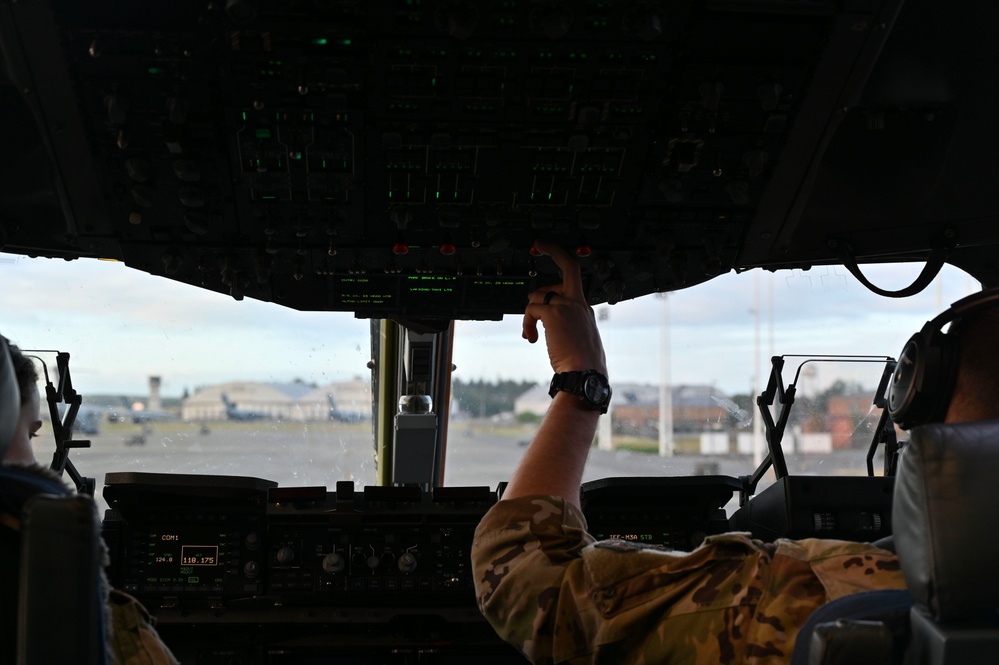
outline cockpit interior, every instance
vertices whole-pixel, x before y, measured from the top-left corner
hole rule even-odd
[[[31,353],[42,366],[51,468],[99,503],[108,582],[139,599],[156,619],[159,633],[184,665],[524,663],[524,658],[495,635],[476,607],[467,557],[475,525],[502,494],[507,467],[484,480],[461,470],[456,441],[486,441],[461,418],[487,414],[485,389],[477,407],[457,402],[463,356],[505,356],[476,332],[522,316],[530,292],[561,281],[556,265],[534,247],[539,238],[570,250],[581,266],[586,299],[612,326],[619,310],[656,318],[665,300],[694,303],[707,288],[744,273],[778,280],[822,273],[866,292],[865,315],[909,302],[948,274],[974,287],[916,313],[917,325],[888,322],[866,337],[873,349],[828,353],[819,341],[805,348],[773,348],[760,364],[761,304],[740,296],[714,309],[756,313],[756,357],[735,358],[753,380],[742,403],[703,387],[699,397],[715,415],[682,416],[681,391],[649,360],[650,410],[640,387],[615,392],[614,412],[657,443],[633,463],[617,448],[580,489],[592,533],[690,551],[707,535],[738,529],[763,539],[819,537],[872,541],[890,536],[898,454],[908,438],[885,411],[885,395],[903,341],[959,295],[999,286],[999,122],[999,4],[897,0],[205,0],[174,2],[11,0],[0,4],[0,334],[16,333],[18,271],[59,272],[67,307],[92,304],[95,291],[142,315],[146,310],[115,295],[129,284],[164,283],[192,302],[210,295],[221,319],[244,316],[243,333],[291,338],[332,321],[358,332],[352,371],[362,399],[300,383],[296,405],[278,413],[227,383],[196,403],[208,379],[192,380],[183,405],[156,400],[89,411],[87,345],[101,334],[77,325],[71,348]],[[815,368],[832,363],[863,367],[871,377],[859,398],[848,381],[818,394]],[[206,451],[200,462],[170,457],[170,467],[128,462],[132,455],[170,446],[171,437]],[[238,338],[204,353],[237,355],[239,371],[276,352]],[[74,273],[99,261],[121,269],[100,286],[74,285]],[[299,332],[272,332],[260,303],[299,316]],[[858,416],[825,439],[810,408]],[[308,444],[304,449],[247,450],[288,430]],[[678,431],[698,453],[671,472],[646,460],[685,455]],[[365,461],[338,476],[322,455],[349,456],[357,450]],[[103,446],[96,423],[120,433],[99,467],[87,463]],[[518,429],[501,453],[514,464],[531,432]],[[170,349],[172,338],[136,335],[126,346]],[[332,437],[320,443],[305,411],[305,395]],[[800,312],[798,321],[814,341],[828,333]],[[851,468],[813,452],[850,450]],[[14,339],[23,349],[52,348],[47,338]],[[882,281],[884,266],[904,268],[903,282]],[[466,464],[499,468],[488,450]],[[224,429],[232,448],[208,450]],[[641,344],[622,332],[616,347]],[[496,414],[490,427],[515,427]],[[211,334],[192,318],[192,334]]]

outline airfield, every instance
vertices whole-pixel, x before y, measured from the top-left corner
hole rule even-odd
[[[285,487],[322,485],[333,491],[337,481],[352,480],[357,488],[377,484],[377,466],[370,423],[252,421],[248,422],[219,421],[203,423],[175,421],[143,424],[102,422],[99,434],[86,437],[92,442],[90,448],[73,450],[70,457],[81,475],[97,479],[99,508],[107,508],[100,494],[106,473],[123,471],[256,477],[274,481]],[[492,489],[511,476],[533,435],[534,427],[513,425],[500,427],[488,421],[469,420],[451,424],[447,437],[445,486],[486,486]],[[656,448],[653,441],[628,441],[628,449],[608,450],[592,449],[583,481],[620,476],[747,475],[754,469],[750,456],[679,454],[665,459],[648,450]],[[859,451],[844,451],[811,463],[813,473],[855,475],[864,471],[864,454]],[[47,461],[52,453],[35,448],[39,461]]]

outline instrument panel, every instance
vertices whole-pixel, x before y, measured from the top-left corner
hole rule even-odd
[[[236,663],[327,662],[332,653],[344,663],[456,663],[469,656],[486,663],[524,663],[522,656],[497,637],[477,611],[469,556],[475,528],[483,515],[497,500],[497,492],[485,487],[355,487],[351,481],[338,482],[331,492],[325,487],[285,487],[257,478],[126,472],[107,474],[103,493],[110,506],[103,523],[111,558],[109,582],[139,598],[157,618],[157,630],[184,663]],[[724,506],[743,488],[743,480],[725,476],[610,478],[585,483],[581,488],[581,504],[591,533],[600,538],[619,538],[650,546],[690,551],[707,536],[731,530]],[[768,538],[789,535],[780,518],[789,507],[755,499],[751,521],[736,526],[759,529]],[[828,497],[823,511],[842,502]],[[862,533],[880,535],[881,525]],[[808,508],[795,505],[793,515]],[[828,478],[823,486],[843,480]]]
[[[279,488],[271,482],[253,478],[129,473],[108,474],[104,493],[111,507],[104,524],[106,538],[112,543],[112,583],[155,607],[219,607],[243,604],[360,606],[379,605],[474,605],[469,557],[473,531],[482,515],[496,500],[489,488],[439,488],[427,493],[416,487],[367,487],[356,492],[352,482],[337,483],[336,491],[328,493],[325,487]]]

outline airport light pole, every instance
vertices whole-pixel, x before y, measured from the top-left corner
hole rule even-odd
[[[656,295],[662,300],[660,340],[660,350],[661,372],[659,391],[659,456],[664,457],[673,457],[675,450],[673,432],[673,426],[671,372],[670,325],[670,307],[668,294],[664,292]]]

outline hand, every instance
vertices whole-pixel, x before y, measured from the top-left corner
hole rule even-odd
[[[594,369],[607,375],[605,356],[593,311],[585,301],[580,268],[578,262],[560,246],[540,240],[535,243],[535,249],[552,258],[561,271],[563,278],[562,284],[542,288],[530,294],[524,317],[522,336],[533,344],[539,339],[537,324],[540,320],[544,327],[547,347],[552,368],[556,373]]]

